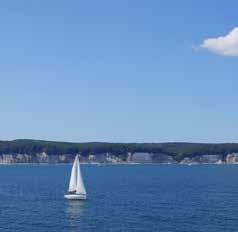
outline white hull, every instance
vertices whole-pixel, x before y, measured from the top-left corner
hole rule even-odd
[[[63,196],[67,199],[72,200],[86,200],[87,198],[88,197],[84,194],[66,194]]]

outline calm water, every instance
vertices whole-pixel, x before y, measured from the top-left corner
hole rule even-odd
[[[211,232],[238,231],[238,166],[215,166],[210,165],[198,166],[168,166],[164,165],[116,166],[83,166],[82,169],[89,198],[86,202],[68,201],[62,197],[67,187],[71,166],[67,165],[57,166],[0,166],[0,231],[6,231],[43,232],[54,231],[129,231],[192,232]]]

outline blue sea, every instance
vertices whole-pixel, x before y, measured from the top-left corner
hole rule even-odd
[[[89,199],[85,201],[69,201],[62,198],[67,188],[71,169],[71,165],[13,165],[11,166],[0,166],[0,231],[9,232],[29,232],[92,231],[107,231],[124,232],[137,231],[182,232],[233,232],[238,231],[238,165],[215,165],[187,166],[165,165],[109,165],[105,166],[87,165],[82,165],[82,171]]]

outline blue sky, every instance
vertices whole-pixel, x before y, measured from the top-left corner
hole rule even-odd
[[[78,0],[24,1],[10,0],[1,2],[0,9],[1,34],[0,39],[0,139],[4,140],[20,138],[28,138],[67,141],[152,142],[184,141],[191,142],[238,142],[238,114],[237,103],[238,97],[237,56],[222,55],[220,51],[211,53],[210,44],[202,45],[207,38],[215,38],[226,35],[238,25],[238,2],[234,0],[226,1],[204,0],[200,1],[182,0],[178,1],[166,0],[122,0],[118,1],[104,0]]]

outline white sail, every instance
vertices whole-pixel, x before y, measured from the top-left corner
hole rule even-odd
[[[68,191],[71,192],[76,191],[77,183],[77,161],[78,159],[76,155],[71,172],[70,182],[69,183],[69,187]]]
[[[77,179],[76,192],[77,194],[81,194],[86,195],[86,192],[84,184],[82,177],[80,168],[79,159],[77,159]]]

